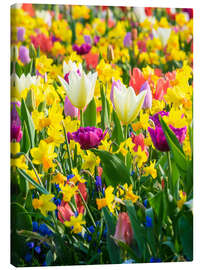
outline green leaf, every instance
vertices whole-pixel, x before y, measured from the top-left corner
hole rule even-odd
[[[193,260],[193,220],[192,215],[185,214],[178,219],[178,226],[180,242],[181,242],[183,250],[183,254],[191,261]]]
[[[43,187],[30,177],[24,170],[17,168],[17,171],[30,183],[42,193],[47,194],[49,194],[49,192]]]
[[[25,103],[24,99],[22,99],[21,102],[21,119],[22,123],[25,121],[27,127],[30,140],[31,145],[32,149],[34,147],[35,131],[34,124],[31,116],[29,112]]]
[[[30,151],[31,142],[30,144],[30,139],[27,126],[25,121],[24,120],[23,127],[23,136],[21,142],[21,152],[28,153],[29,149]]]
[[[162,127],[167,141],[171,151],[172,151],[174,159],[178,167],[184,172],[188,171],[187,170],[187,161],[185,155],[179,142],[177,138],[173,132],[167,125],[162,118],[163,117],[159,117],[160,122]]]
[[[120,121],[118,118],[118,117],[115,111],[113,110],[112,114],[112,118],[114,125],[112,133],[112,138],[111,136],[112,141],[115,141],[118,145],[117,149],[119,147],[120,143],[124,141],[123,129],[122,129]]]
[[[15,265],[15,266],[19,266],[20,264],[20,259],[24,257],[27,250],[26,242],[25,241],[25,237],[18,235],[17,232],[19,230],[27,230],[32,231],[32,222],[31,218],[27,212],[20,204],[16,203],[11,203],[11,263]]]
[[[138,257],[142,257],[143,254],[145,254],[145,246],[146,240],[145,229],[141,223],[139,222],[134,205],[133,204],[131,201],[125,201],[125,203],[127,210],[131,223],[133,230],[133,237],[136,241],[138,245],[140,256]]]
[[[22,67],[17,63],[19,62],[16,62],[15,67],[15,71],[19,78],[20,78],[23,73]]]
[[[104,131],[108,126],[109,128],[109,123],[108,108],[107,102],[104,92],[103,85],[101,85],[100,90],[101,97],[102,101],[102,105],[101,118],[101,126]]]
[[[160,223],[165,222],[167,215],[167,208],[168,208],[166,195],[164,191],[161,191],[156,194],[156,195],[149,199],[149,202],[155,213]]]
[[[109,152],[101,150],[93,149],[90,150],[96,155],[99,156],[102,163],[102,167],[104,171],[105,174],[107,175],[111,182],[111,185],[116,186],[119,184],[123,184],[127,183],[129,184],[131,183],[130,178],[130,174],[124,163],[117,155],[109,153]]]
[[[171,159],[172,169],[171,183],[170,188],[171,186],[171,193],[174,197],[177,201],[179,197],[179,184],[180,174],[175,162],[172,160]]]
[[[113,215],[111,216],[108,209],[106,207],[102,209],[104,216],[105,221],[107,226],[107,249],[109,254],[110,260],[112,264],[117,264],[121,263],[120,254],[120,250],[118,246],[115,243],[111,236],[112,236],[115,234],[115,230],[116,224],[115,218]]]
[[[46,261],[47,266],[53,265],[52,264],[54,261],[54,256],[51,250],[49,250],[46,255],[45,261]]]
[[[84,113],[83,114],[84,120],[83,118],[84,122],[84,126],[86,127],[88,126],[92,126],[96,127],[96,113],[97,115],[96,108],[96,104],[94,99],[94,97],[88,105]]]

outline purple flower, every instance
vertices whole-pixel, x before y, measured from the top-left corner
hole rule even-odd
[[[102,181],[101,176],[96,176],[96,184],[97,190],[101,190],[100,191],[102,190]]]
[[[18,107],[19,105],[20,104],[12,102],[14,103],[10,103],[12,104],[11,117],[11,135],[10,133],[11,138],[11,142],[13,141],[20,142],[21,138],[22,140],[23,133],[21,129],[21,122],[16,108],[16,104]]]
[[[145,89],[147,92],[147,93],[145,97],[144,102],[142,106],[143,109],[151,108],[152,106],[152,94],[149,83],[146,81],[141,87],[140,92],[144,91]]]
[[[76,44],[74,44],[72,48],[74,48],[72,49],[78,53],[76,54],[82,55],[87,54],[91,49],[91,45],[86,43],[82,44],[81,46],[79,46]]]
[[[99,42],[100,38],[99,36],[95,36],[93,40],[94,41],[94,45],[95,45]]]
[[[127,32],[127,33],[124,38],[124,41],[123,42],[125,47],[130,47],[132,45],[132,41],[131,32]]]
[[[73,119],[73,117],[77,117],[78,115],[78,108],[77,108],[71,104],[70,100],[69,100],[68,96],[65,97],[64,108],[64,112],[65,116],[69,116],[68,115],[72,117]]]
[[[24,47],[26,46],[21,46],[19,49],[19,59],[20,59],[22,63],[26,64],[30,62],[29,52],[28,48]]]
[[[25,29],[24,27],[18,27],[17,30],[17,40],[20,41],[24,41]]]
[[[161,126],[159,119],[159,114],[162,118],[163,116],[167,116],[170,114],[167,112],[162,111],[157,113],[153,116],[149,118],[154,122],[155,126],[155,129],[154,129],[150,127],[148,129],[149,132],[153,143],[156,149],[163,152],[169,151],[170,149],[164,134],[164,132]],[[174,133],[181,144],[182,144],[186,136],[187,128],[186,126],[182,128],[176,128],[171,125],[169,125],[170,128]]]
[[[88,35],[84,35],[84,39],[86,44],[90,44],[91,45],[92,44],[92,40],[90,36]]]
[[[105,137],[107,131],[106,131],[103,133],[102,129],[93,127],[80,127],[77,131],[72,133],[72,136],[73,140],[79,143],[82,149],[88,149],[96,147],[100,144],[101,140]]]

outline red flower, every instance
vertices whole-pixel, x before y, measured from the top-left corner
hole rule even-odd
[[[35,15],[35,12],[33,8],[32,4],[22,4],[22,9],[26,12],[32,17]]]
[[[142,151],[146,151],[144,152],[148,155],[147,156],[149,155],[147,149],[147,148],[144,142],[144,136],[141,132],[139,135],[135,135],[133,132],[131,135],[132,141],[135,145],[133,149],[136,153],[138,151],[138,147],[140,146]]]
[[[148,16],[152,16],[152,8],[150,7],[146,7],[144,8],[145,10],[145,14]]]
[[[44,52],[50,52],[50,51],[52,47],[53,46],[52,41],[50,37],[47,37],[43,34],[39,34],[36,36],[31,36],[31,41],[33,44],[36,50],[39,46],[40,48],[40,50]]]
[[[88,54],[84,55],[84,58],[86,62],[87,68],[88,69],[96,68],[97,64],[98,64],[99,56],[98,54],[94,54],[89,52]]]
[[[154,96],[154,98],[158,100],[162,100],[164,95],[165,95],[169,86],[169,80],[165,80],[164,78],[160,78],[157,82],[156,89]]]
[[[129,85],[134,88],[136,95],[138,95],[142,85],[145,83],[145,80],[143,75],[140,69],[138,68],[133,68],[133,74],[130,74],[130,80]]]

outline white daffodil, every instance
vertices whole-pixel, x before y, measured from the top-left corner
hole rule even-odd
[[[123,84],[122,85],[119,89],[115,86],[114,89],[114,102],[115,110],[117,114],[119,119],[123,122],[124,126],[132,122],[136,118],[140,111],[142,107],[147,91],[143,91],[136,96],[134,89],[131,87],[126,88]]]
[[[70,59],[68,63],[68,65],[64,60],[63,65],[63,74],[64,76],[71,71],[73,71],[77,72],[81,74],[82,72],[82,67],[81,63],[79,63],[78,67],[76,63],[71,61]]]
[[[32,84],[34,85],[38,85],[40,81],[40,77],[34,76],[32,76],[29,74],[25,76],[23,73],[20,77],[20,79],[14,72],[11,77],[11,84],[14,89],[13,93],[11,94],[15,97],[19,99],[21,98],[21,94],[24,89],[29,88]]]
[[[165,28],[159,27],[156,32],[154,29],[152,31],[153,35],[155,38],[159,38],[164,48],[166,46],[171,33],[171,28]]]
[[[77,71],[70,71],[70,73],[68,77],[69,82],[67,83],[64,79],[59,76],[58,77],[62,85],[66,91],[67,95],[73,106],[77,107],[79,109],[83,109],[92,99],[94,95],[95,86],[97,78],[97,72],[93,73],[90,72],[86,75],[84,71],[81,68],[81,71],[79,75]]]

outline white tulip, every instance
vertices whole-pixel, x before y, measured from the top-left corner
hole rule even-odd
[[[126,88],[123,84],[122,85],[119,89],[115,86],[114,89],[114,100],[115,110],[117,114],[119,119],[123,122],[124,126],[130,123],[135,120],[139,113],[141,109],[147,92],[146,90],[140,93],[136,96],[134,89],[131,87]]]
[[[79,69],[80,73],[82,73],[82,67],[81,63],[79,63],[78,67],[76,63],[71,61],[70,59],[68,63],[68,65],[64,60],[63,65],[63,74],[64,76],[71,71],[77,72]]]
[[[25,76],[23,73],[20,77],[20,79],[14,72],[11,77],[11,85],[14,86],[15,92],[14,96],[20,98],[21,98],[21,94],[24,89],[29,88],[32,84],[34,85],[38,85],[40,81],[40,77],[34,76],[32,76],[29,74]]]
[[[68,77],[69,81],[69,83],[67,83],[64,79],[59,76],[58,77],[62,85],[66,91],[67,95],[73,106],[77,107],[79,109],[83,109],[92,99],[94,95],[95,86],[97,78],[97,72],[93,73],[90,72],[86,75],[82,69],[81,71],[81,75],[78,74],[78,72],[73,70],[74,71],[70,71],[70,73]]]
[[[152,32],[153,30],[153,35],[155,38],[159,38],[164,48],[166,46],[171,33],[171,28],[165,28],[159,27],[156,32],[153,28]]]
[[[50,12],[43,10],[39,11],[38,9],[36,12],[36,17],[43,19],[46,24],[50,27],[52,23],[52,18]]]

